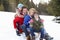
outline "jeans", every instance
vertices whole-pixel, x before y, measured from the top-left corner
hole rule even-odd
[[[27,29],[27,26],[23,24],[21,27],[24,32],[27,38],[28,35],[29,37],[29,33]]]
[[[34,32],[40,32],[41,34],[40,38],[44,38],[44,33],[45,29],[43,28],[42,28],[38,31],[33,28],[30,28],[30,30],[31,36],[35,36]]]

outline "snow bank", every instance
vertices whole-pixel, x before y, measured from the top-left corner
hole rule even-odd
[[[3,40],[26,40],[26,38],[24,34],[25,33],[21,34],[23,36],[20,37],[16,36],[15,29],[14,31],[13,25],[13,21],[15,13],[9,12],[0,12],[0,39]],[[54,40],[60,40],[60,30],[59,32],[60,28],[60,24],[55,23],[51,20],[55,17],[54,16],[50,16],[40,15],[41,18],[44,19],[44,26],[46,30],[49,34],[50,35],[54,37]],[[37,40],[38,40],[38,39],[37,38]]]

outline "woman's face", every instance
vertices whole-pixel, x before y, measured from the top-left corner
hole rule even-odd
[[[22,8],[18,8],[18,11],[21,12]]]

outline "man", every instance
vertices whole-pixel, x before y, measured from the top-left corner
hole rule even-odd
[[[25,14],[24,21],[22,27],[22,29],[24,32],[26,36],[26,38],[27,40],[31,40],[28,30],[30,28],[29,25],[30,22],[29,22],[34,14],[34,9],[31,8],[29,11],[29,12],[26,16]]]

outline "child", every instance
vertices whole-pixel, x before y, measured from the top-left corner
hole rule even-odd
[[[44,37],[46,40],[48,40],[52,39],[47,37],[50,37],[46,32],[44,28],[43,22],[42,18],[41,20],[39,16],[36,12],[34,15],[34,16],[30,21],[30,28],[31,36],[33,37],[32,40],[36,40],[34,39],[35,35],[34,32],[41,33],[40,40],[43,40]]]
[[[34,31],[35,32],[36,32],[40,33],[41,31],[41,38],[40,36],[41,39],[39,40],[43,40],[44,36],[44,34],[43,23],[41,21],[40,16],[39,18],[38,14],[35,13],[34,16],[30,21],[30,28],[31,26],[30,30],[32,38],[32,40],[35,40],[34,36],[35,37]]]
[[[43,23],[41,21],[40,16],[39,18],[38,14],[34,14],[34,17],[30,20],[31,22],[30,23],[30,27],[32,27],[36,30],[38,30],[36,31],[40,30],[40,28],[43,28]]]

